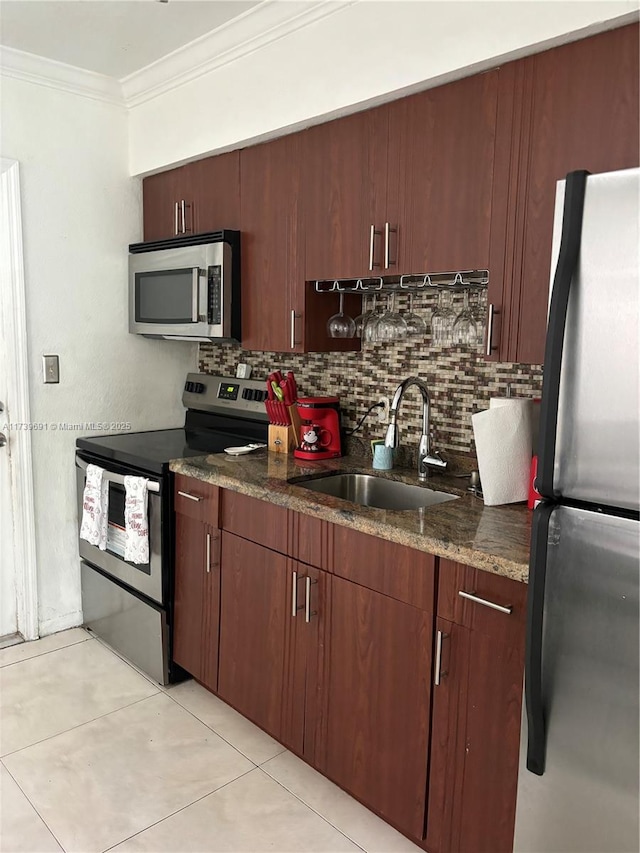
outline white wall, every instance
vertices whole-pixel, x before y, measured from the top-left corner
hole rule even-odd
[[[389,100],[389,93],[414,88],[425,88],[424,81],[461,76],[459,69],[496,66],[496,58],[534,52],[531,46],[568,39],[563,35],[588,28],[603,29],[602,22],[638,10],[637,0],[522,0],[467,2],[424,0],[373,0],[352,5],[166,93],[130,108],[130,173],[142,174],[209,153],[236,147],[241,143],[277,135],[281,129],[303,127],[325,116],[353,111],[353,105]]]
[[[37,423],[130,421],[134,430],[182,425],[184,416],[180,398],[185,373],[196,366],[196,344],[150,341],[127,334],[127,244],[141,238],[140,181],[128,177],[126,112],[119,107],[6,77],[2,79],[2,155],[20,161],[32,417]],[[49,430],[33,432],[40,633],[45,634],[81,623],[81,601],[77,543],[74,444],[81,431]],[[42,385],[41,358],[44,353],[59,354],[61,379],[58,385]]]

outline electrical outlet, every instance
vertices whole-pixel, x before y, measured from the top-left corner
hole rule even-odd
[[[378,416],[378,420],[380,423],[387,424],[389,420],[390,402],[388,397],[381,397],[379,401],[384,405],[377,409]]]

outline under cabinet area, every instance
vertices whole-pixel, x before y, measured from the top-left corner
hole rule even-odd
[[[512,850],[522,700],[526,585],[235,492],[176,475],[175,659],[205,686],[430,853]],[[220,543],[211,562],[207,558],[207,534]]]

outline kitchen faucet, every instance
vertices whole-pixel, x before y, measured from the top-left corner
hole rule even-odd
[[[385,439],[385,447],[396,448],[399,444],[399,429],[397,423],[397,418],[400,405],[406,390],[415,385],[422,395],[423,403],[423,426],[418,451],[418,480],[422,482],[426,481],[429,467],[444,470],[447,464],[437,452],[430,453],[429,418],[430,400],[427,386],[425,382],[417,377],[409,377],[399,384],[395,392],[390,411],[390,420]]]

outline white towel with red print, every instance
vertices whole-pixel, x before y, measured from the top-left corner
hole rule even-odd
[[[137,564],[147,564],[149,560],[148,502],[148,482],[146,478],[131,476],[124,476],[125,494],[125,527],[126,531],[125,552],[125,560]]]
[[[88,463],[86,471],[86,477],[83,495],[83,508],[80,537],[101,550],[106,550],[107,544],[108,518],[108,481],[104,474],[104,468]]]

